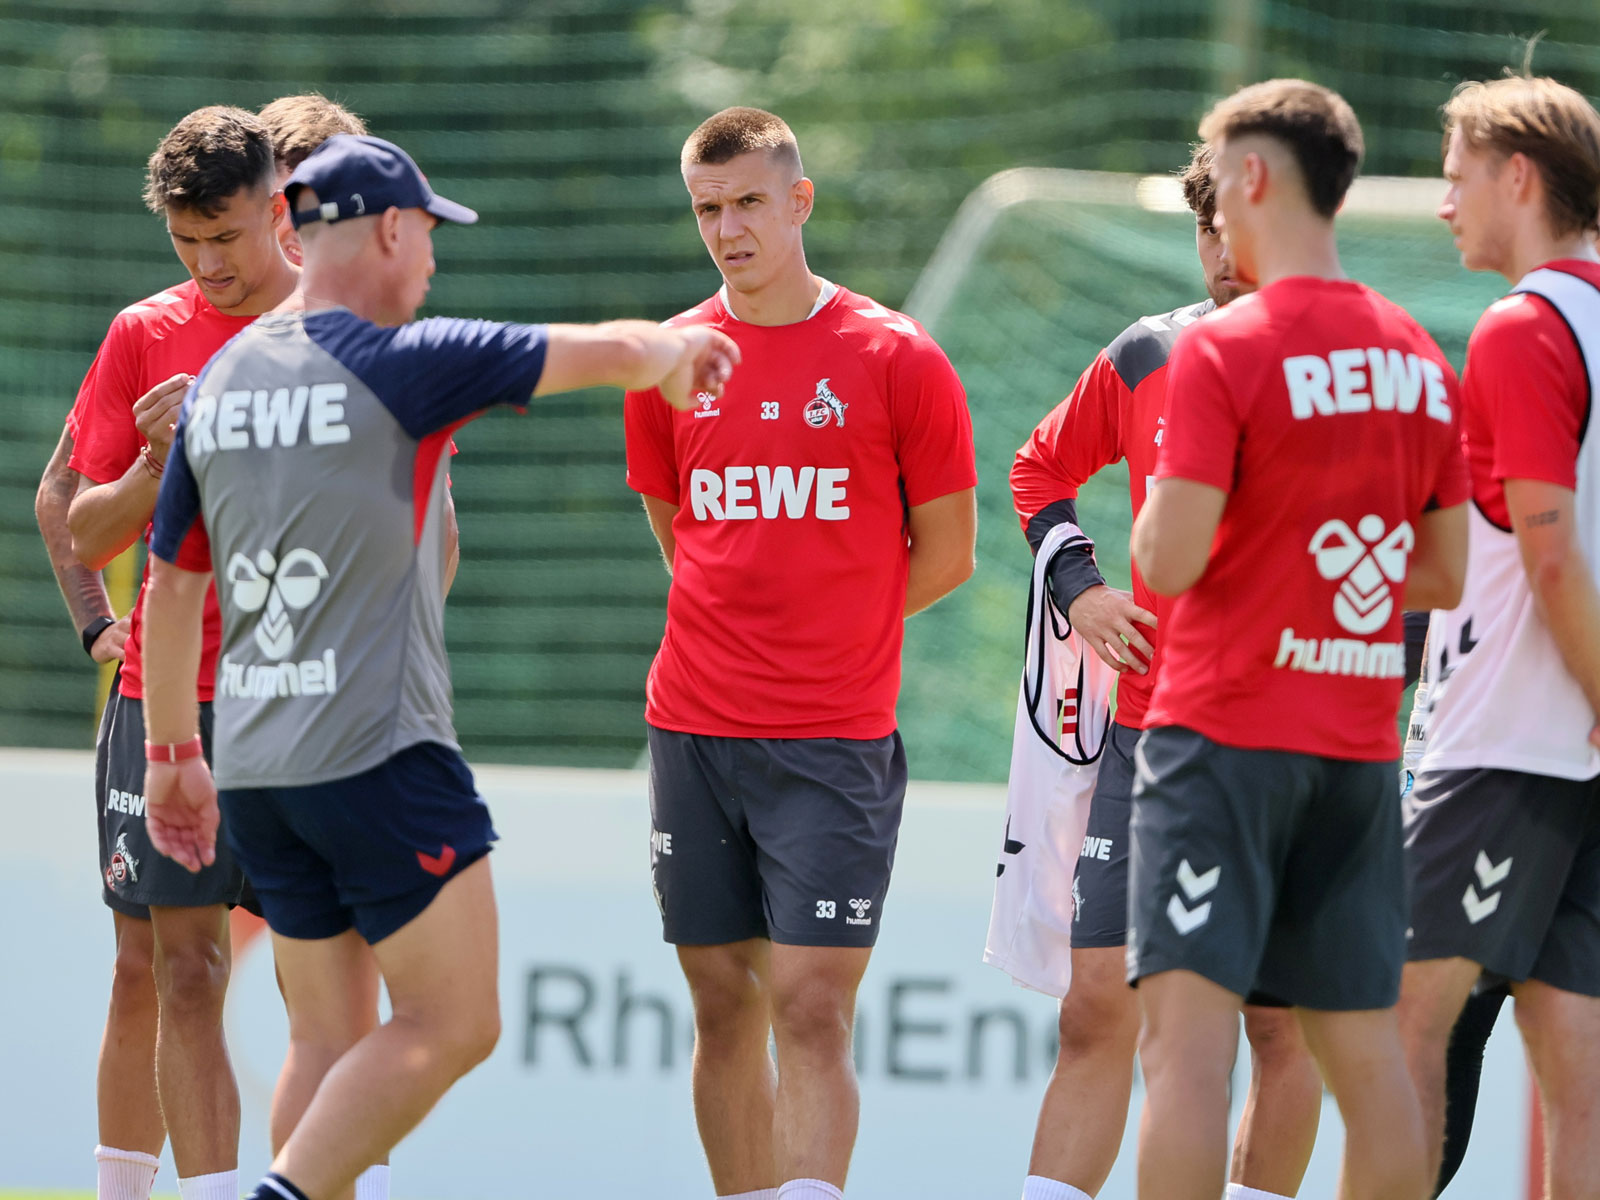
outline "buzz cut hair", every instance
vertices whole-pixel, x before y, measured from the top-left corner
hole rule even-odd
[[[256,115],[236,107],[210,106],[192,112],[177,123],[161,141],[148,162],[144,198],[147,208],[159,215],[173,208],[215,218],[240,189],[258,188],[270,195],[275,181],[272,147],[267,128]]]
[[[1332,90],[1302,79],[1274,79],[1246,87],[1214,105],[1200,124],[1199,133],[1205,142],[1214,144],[1225,138],[1258,135],[1276,140],[1292,153],[1311,205],[1320,217],[1331,220],[1338,210],[1359,169],[1365,151],[1360,124],[1349,104]]]
[[[1178,177],[1185,202],[1200,223],[1211,224],[1215,217],[1215,184],[1211,176],[1211,168],[1215,157],[1213,148],[1209,143],[1201,142],[1193,147],[1191,159]]]
[[[773,113],[757,108],[740,106],[727,108],[706,119],[688,138],[682,150],[680,165],[684,171],[691,165],[722,165],[741,155],[757,151],[766,151],[774,162],[790,166],[796,178],[804,174],[797,141],[788,124]]]
[[[281,97],[263,106],[258,115],[268,130],[278,171],[291,172],[330,137],[339,134],[365,135],[369,132],[363,120],[344,106],[316,92]]]
[[[1445,153],[1453,132],[1459,129],[1466,144],[1474,151],[1492,153],[1503,159],[1519,152],[1533,163],[1544,185],[1546,218],[1555,237],[1595,228],[1600,212],[1600,115],[1581,93],[1549,77],[1513,76],[1486,82],[1464,82],[1443,107]]]

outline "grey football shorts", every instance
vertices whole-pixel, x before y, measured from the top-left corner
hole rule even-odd
[[[1576,994],[1600,996],[1600,779],[1576,781],[1499,769],[1462,769],[1422,772],[1405,802],[1405,861],[1411,890],[1411,924],[1408,958],[1414,961],[1460,956],[1481,964],[1490,974],[1512,982],[1534,979]]]
[[[680,945],[719,945],[758,937],[792,945],[868,947],[875,944],[892,869],[907,779],[905,755],[898,733],[879,739],[751,739],[698,735],[649,727],[652,876],[667,942]]]
[[[1147,730],[1138,745],[1131,829],[1128,965],[1129,982],[1169,970],[1190,970],[1243,997],[1332,1012],[1377,1009],[1395,1005],[1405,953],[1406,910],[1399,807],[1394,798],[1396,763],[1341,760],[1297,753],[1228,747],[1180,726]]]
[[[96,800],[103,902],[117,913],[148,920],[150,907],[204,907],[217,904],[239,905],[247,896],[244,879],[226,842],[224,829],[218,829],[215,863],[194,874],[156,850],[149,841],[145,818],[145,733],[141,701],[124,697],[114,683],[103,713],[96,748]],[[211,750],[212,704],[200,704],[200,728],[207,761]]]
[[[1070,940],[1074,949],[1117,947],[1126,945],[1128,913],[1129,834],[1134,776],[1133,754],[1141,731],[1113,722],[1102,753],[1085,836],[1074,874],[1074,916]]]

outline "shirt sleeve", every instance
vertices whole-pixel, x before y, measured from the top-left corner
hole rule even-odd
[[[672,411],[657,389],[626,393],[624,404],[624,413],[627,471],[627,484],[634,492],[655,497],[671,504],[681,504],[681,491],[673,434]]]
[[[526,406],[542,373],[548,341],[548,327],[451,318],[431,318],[394,328],[381,328],[343,311],[308,316],[305,328],[314,341],[367,384],[410,436],[419,440],[462,423],[496,405]]]
[[[150,549],[152,554],[187,571],[202,573],[213,570],[209,539],[204,524],[198,486],[188,462],[185,446],[185,435],[189,406],[186,401],[162,478],[152,522]]]
[[[1130,393],[1103,350],[1078,380],[1071,394],[1048,414],[1017,453],[1011,470],[1010,481],[1015,508],[1025,530],[1039,513],[1057,500],[1076,500],[1080,487],[1096,472],[1122,458],[1120,424]]]
[[[916,339],[900,345],[891,365],[889,402],[897,455],[908,508],[977,486],[972,426],[963,385],[945,354],[923,330]]]
[[[1588,375],[1570,330],[1545,299],[1525,293],[1508,297],[1494,305],[1473,335],[1465,384],[1467,402],[1486,415],[1493,443],[1491,473],[1495,480],[1520,479],[1542,481],[1575,490],[1581,430],[1589,400]]]
[[[1204,323],[1191,326],[1178,339],[1170,356],[1166,384],[1164,433],[1155,468],[1155,478],[1181,478],[1232,491],[1242,422],[1220,361],[1220,354]]]
[[[67,424],[75,440],[68,466],[98,485],[120,478],[135,461],[145,443],[136,426],[132,410],[141,394],[139,326],[125,316],[119,316],[111,325],[81,385]]]

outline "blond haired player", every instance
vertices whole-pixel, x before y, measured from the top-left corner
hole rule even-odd
[[[1600,193],[1600,117],[1580,93],[1549,78],[1510,78],[1464,85],[1445,107],[1445,198],[1438,215],[1448,223],[1467,269],[1502,274],[1513,291],[1488,309],[1471,335],[1463,381],[1463,427],[1473,498],[1467,591],[1453,612],[1435,612],[1430,626],[1427,701],[1412,722],[1424,731],[1424,749],[1407,809],[1406,858],[1412,893],[1411,936],[1400,1010],[1411,1068],[1423,1105],[1431,1162],[1440,1159],[1446,1047],[1452,1026],[1475,985],[1508,982],[1547,1121],[1546,1194],[1556,1200],[1595,1195],[1600,1171],[1600,783],[1600,444],[1593,421],[1594,370],[1600,362],[1600,258],[1592,242]]]

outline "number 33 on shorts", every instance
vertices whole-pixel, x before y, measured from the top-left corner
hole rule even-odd
[[[836,919],[836,901],[830,900],[817,900],[815,916],[820,919]]]

